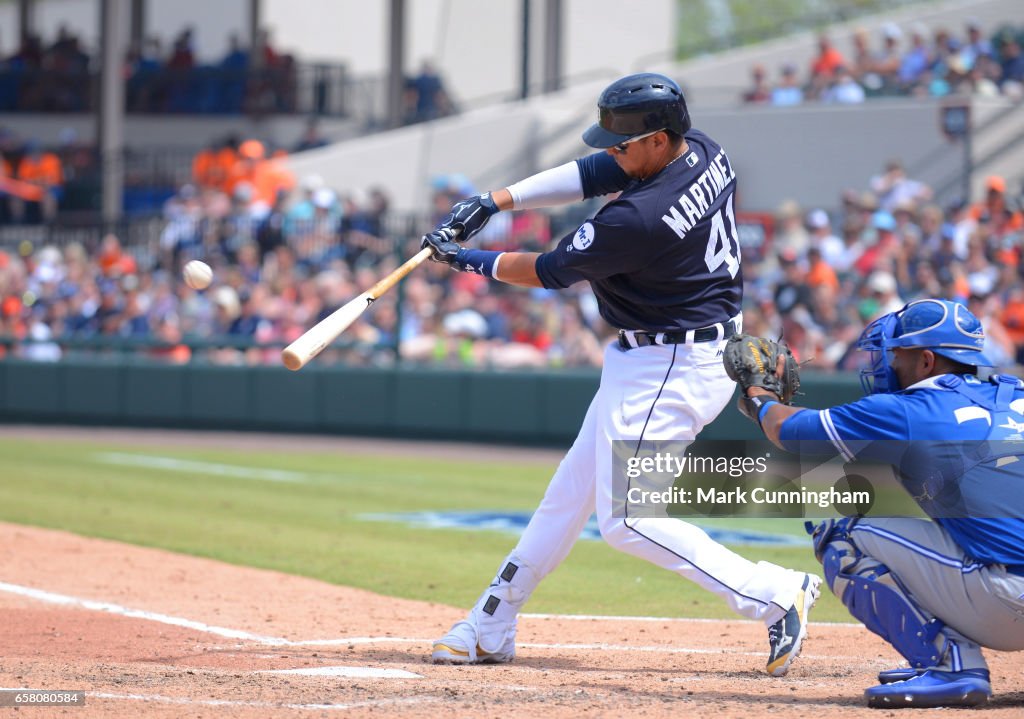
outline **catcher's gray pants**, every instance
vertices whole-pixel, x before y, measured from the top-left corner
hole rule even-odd
[[[987,668],[980,647],[1009,651],[1024,649],[1024,577],[1008,573],[1001,565],[982,566],[971,560],[938,523],[924,518],[861,519],[851,530],[850,537],[862,552],[888,567],[909,595],[909,599],[922,610],[942,621],[946,626],[942,633],[958,645],[963,669]]]

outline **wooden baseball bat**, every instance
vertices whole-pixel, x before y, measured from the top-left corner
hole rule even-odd
[[[307,331],[282,351],[282,361],[287,368],[294,371],[299,370],[329,345],[381,296],[432,255],[434,249],[425,247],[387,276],[379,281],[368,290],[347,303]]]

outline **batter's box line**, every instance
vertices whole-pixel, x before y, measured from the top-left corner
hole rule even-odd
[[[47,603],[78,608],[175,626],[226,638],[247,641],[267,646],[296,647],[359,645],[392,643],[403,644],[430,644],[433,640],[422,638],[374,637],[356,637],[298,641],[256,634],[244,631],[210,625],[197,621],[159,613],[125,607],[114,603],[84,599],[0,581],[0,591],[30,598]],[[727,654],[741,656],[762,656],[764,652],[748,652],[726,649],[706,649],[660,646],[634,646],[603,644],[562,644],[520,643],[519,647],[554,650],[599,649],[607,651],[632,651],[677,654]],[[861,660],[856,657],[814,656],[805,654],[805,658],[816,659],[842,658]]]
[[[104,692],[89,692],[85,693],[87,698],[120,701],[131,701],[188,706],[226,707],[320,711],[345,711],[354,709],[423,704],[440,702],[441,698],[428,696],[364,701],[347,703],[298,703],[233,700],[201,699],[144,694],[123,694]]]

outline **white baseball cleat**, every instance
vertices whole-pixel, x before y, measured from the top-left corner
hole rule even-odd
[[[467,664],[504,663],[511,662],[515,655],[514,631],[503,640],[499,650],[492,652],[487,651],[480,646],[477,631],[471,621],[464,620],[456,623],[446,635],[433,643],[432,661],[436,664]]]
[[[769,675],[779,677],[785,675],[793,662],[798,657],[807,634],[807,622],[809,613],[820,595],[821,578],[811,574],[806,574],[802,585],[792,606],[784,616],[769,628],[770,652],[766,670]]]

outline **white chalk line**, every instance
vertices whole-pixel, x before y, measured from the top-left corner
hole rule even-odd
[[[47,603],[74,607],[160,623],[189,629],[226,638],[243,640],[271,646],[285,646],[291,643],[287,639],[259,635],[248,632],[210,625],[201,622],[143,610],[133,609],[112,603],[78,598],[24,586],[0,582],[0,591],[26,597]]]
[[[268,469],[156,456],[119,453],[94,453],[93,458],[102,463],[124,466],[134,466],[178,472],[192,473],[277,482],[309,482],[313,477],[307,474],[293,471]]]
[[[377,644],[429,644],[434,640],[427,638],[383,637],[356,637],[304,640],[292,640],[210,625],[197,621],[143,610],[133,609],[112,603],[83,599],[0,581],[0,591],[31,598],[48,603],[75,607],[190,629],[203,633],[270,646],[295,647],[366,645]],[[670,646],[621,645],[600,643],[518,643],[518,647],[539,649],[572,650],[630,651],[673,654],[727,654],[741,656],[762,656],[764,652],[749,652],[723,648],[693,648]],[[803,656],[814,659],[841,658],[836,656],[817,656],[808,654]],[[615,620],[615,617],[603,617],[607,620]],[[858,657],[844,657],[851,660]]]
[[[402,670],[373,668],[372,667],[338,666],[323,666],[321,667],[310,667],[290,669],[262,670],[255,673],[278,675],[323,676],[355,678],[384,678],[423,679],[422,675]]]
[[[586,615],[551,614],[539,613],[520,613],[520,618],[545,619],[550,619],[562,621],[595,621],[684,623],[714,623],[727,622],[759,624],[756,620],[743,619],[739,618],[733,619],[689,618],[645,616]],[[808,622],[808,626],[825,626],[863,628],[863,624],[852,622]]]
[[[85,694],[87,698],[129,701],[135,701],[190,706],[233,707],[327,711],[342,711],[354,709],[434,703],[441,701],[439,697],[426,696],[422,697],[387,699],[345,703],[282,703],[236,700],[198,699],[151,694],[126,694],[90,691]]]

